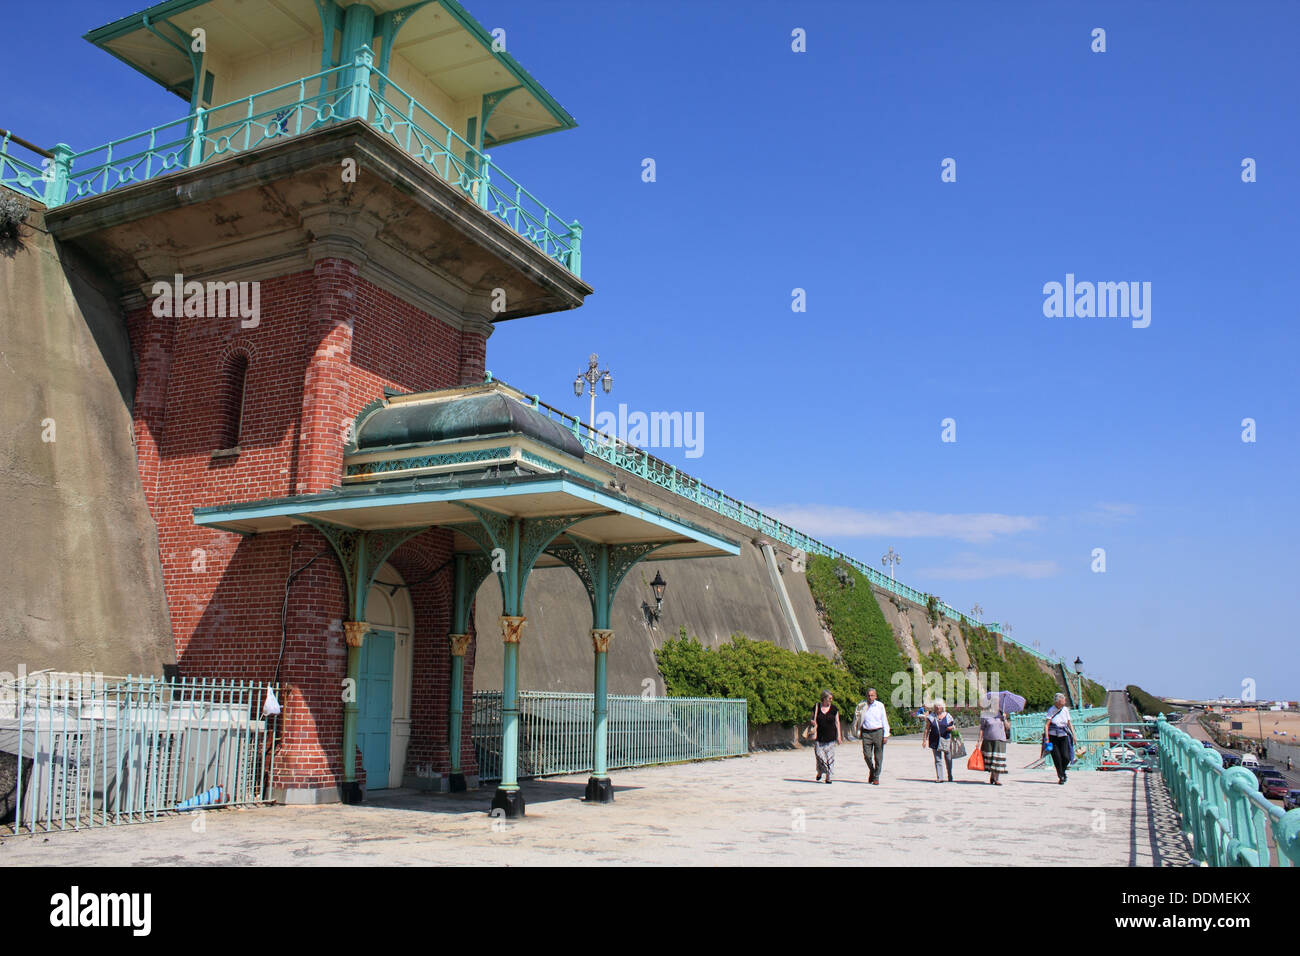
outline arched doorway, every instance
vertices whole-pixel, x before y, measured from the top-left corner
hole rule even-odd
[[[358,716],[357,739],[366,773],[366,789],[371,791],[401,786],[410,732],[411,672],[413,611],[409,593],[400,574],[388,564],[384,564],[376,575],[367,600],[367,622],[372,626],[363,644],[358,685]]]

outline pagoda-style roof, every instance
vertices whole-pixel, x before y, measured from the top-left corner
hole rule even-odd
[[[85,38],[195,106],[204,104],[204,96],[196,96],[195,86],[204,82],[192,41],[192,31],[200,27],[205,32],[205,49],[232,63],[258,57],[267,62],[286,61],[314,49],[310,65],[305,63],[295,76],[304,76],[350,62],[354,50],[340,50],[336,35],[342,29],[343,7],[332,0],[282,0],[252,3],[241,0],[167,0],[89,32]],[[493,36],[455,0],[369,0],[364,4],[374,12],[374,37],[363,37],[361,42],[374,43],[382,72],[400,74],[394,60],[442,92],[451,102],[482,104],[483,128],[477,137],[484,148],[577,126],[575,119],[506,50],[493,50]],[[223,101],[234,98],[219,91],[216,99]],[[327,28],[331,43],[322,43]]]
[[[413,396],[402,396],[366,410],[359,416],[355,430],[357,451],[362,452],[413,445],[422,445],[516,433],[534,439],[580,461],[584,452],[582,445],[572,432],[541,412],[511,397],[494,385],[480,385],[471,390],[459,389]]]

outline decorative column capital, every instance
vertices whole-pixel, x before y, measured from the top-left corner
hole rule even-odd
[[[363,621],[345,621],[343,624],[347,646],[360,648],[363,644],[364,637],[370,631],[370,623]]]
[[[502,630],[504,644],[519,644],[522,628],[526,622],[526,616],[512,616],[502,615],[498,620]]]
[[[591,629],[591,635],[594,651],[597,653],[605,653],[608,651],[610,642],[614,634],[613,629]]]
[[[451,645],[451,654],[455,657],[464,657],[471,642],[471,636],[468,634],[449,634],[449,638]]]

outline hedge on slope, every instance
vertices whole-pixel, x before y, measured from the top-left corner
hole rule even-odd
[[[913,727],[915,720],[905,711],[889,705],[895,684],[894,675],[910,672],[910,663],[900,649],[867,578],[851,567],[844,568],[854,581],[851,587],[842,587],[835,573],[836,561],[826,556],[810,556],[806,566],[808,584],[815,600],[827,619],[844,664],[864,688],[873,687],[890,711],[891,727],[904,731]]]
[[[745,698],[748,703],[748,719],[751,724],[775,723],[798,726],[808,720],[824,688],[833,692],[846,732],[857,702],[865,695],[862,686],[847,669],[819,655],[807,652],[794,652],[764,641],[751,640],[740,634],[733,635],[729,643],[711,651],[693,637],[687,637],[684,627],[677,638],[668,640],[655,654],[669,697],[702,697]]]

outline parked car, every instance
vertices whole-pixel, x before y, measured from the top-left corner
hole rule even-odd
[[[1223,766],[1226,768],[1237,766],[1243,764],[1241,759],[1237,754],[1223,753],[1221,754]]]
[[[1275,771],[1267,771],[1257,774],[1260,791],[1270,796],[1270,789],[1281,791],[1276,795],[1280,797],[1290,786],[1289,781],[1279,773]]]
[[[1289,784],[1286,779],[1279,776],[1277,777],[1266,777],[1260,780],[1260,786],[1261,792],[1267,797],[1274,799],[1283,799],[1289,793]]]
[[[1137,740],[1144,739],[1144,735],[1139,731],[1133,728],[1126,728],[1123,732],[1124,739],[1129,740]]]
[[[1201,741],[1202,746],[1206,748],[1211,748],[1215,745],[1210,741]]]
[[[1257,756],[1252,753],[1245,753],[1240,757],[1240,762],[1243,767],[1252,768],[1258,768],[1260,764]]]
[[[1289,789],[1283,798],[1283,807],[1287,810],[1300,808],[1300,790],[1296,789]]]
[[[1127,748],[1121,746],[1107,749],[1103,751],[1102,756],[1101,769],[1130,769],[1141,762],[1141,758],[1135,753]]]
[[[1145,748],[1145,752],[1149,755],[1154,755],[1158,753],[1158,745],[1155,743],[1150,743]]]

